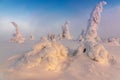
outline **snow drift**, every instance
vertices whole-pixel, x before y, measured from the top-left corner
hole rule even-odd
[[[22,55],[20,55],[14,58],[10,59],[10,60],[14,61],[12,65],[13,69],[20,69],[24,68],[29,69],[40,66],[44,67],[44,69],[48,71],[50,70],[55,71],[59,71],[63,68],[64,64],[67,60],[67,56],[68,52],[66,47],[65,47],[61,44],[55,41],[48,41],[46,37],[42,37],[40,41],[40,42],[35,45],[34,46],[32,50]]]
[[[104,47],[103,43],[102,43],[98,34],[98,29],[101,19],[101,15],[103,7],[103,6],[107,3],[103,1],[98,4],[97,5],[92,12],[89,19],[87,29],[82,31],[80,36],[79,41],[71,40],[69,39],[72,39],[71,35],[69,31],[69,24],[67,21],[62,29],[63,30],[62,34],[59,35],[59,40],[57,40],[55,34],[48,34],[48,36],[46,37],[41,37],[39,42],[34,45],[32,49],[22,54],[15,56],[11,57],[8,59],[10,63],[8,73],[12,73],[7,76],[7,79],[14,80],[18,80],[18,75],[23,77],[19,77],[19,80],[89,80],[87,79],[94,80],[107,80],[107,79],[111,80],[114,78],[107,78],[113,75],[114,75],[115,78],[113,79],[119,80],[119,77],[118,78],[115,76],[119,76],[119,72],[120,72],[119,64],[115,64],[117,65],[117,67],[113,65],[106,65],[107,64],[114,64],[115,61],[113,56],[111,56],[110,52],[107,51],[106,47]],[[16,33],[19,33],[18,29],[16,27]],[[60,72],[62,71],[64,73],[53,73],[56,72]],[[116,74],[114,74],[113,71],[116,72],[118,73]],[[31,36],[31,39],[33,39],[33,36]],[[43,72],[39,70],[44,70]],[[22,40],[20,39],[16,38],[19,40]],[[101,64],[105,64],[105,65],[101,65]],[[116,71],[119,70],[118,72]],[[52,74],[52,79],[51,77]],[[64,72],[63,70],[64,68]]]

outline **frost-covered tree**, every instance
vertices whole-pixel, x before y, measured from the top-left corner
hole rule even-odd
[[[56,39],[56,35],[54,34],[48,34],[48,40],[55,41]]]
[[[85,30],[83,29],[78,39],[78,41],[84,41],[85,34]]]
[[[64,25],[62,27],[62,36],[64,39],[68,39],[68,40],[72,39],[72,37],[69,30],[69,24],[70,26],[69,21],[66,21]]]
[[[98,27],[99,25],[101,20],[101,16],[102,10],[104,5],[107,4],[105,1],[103,1],[98,4],[97,5],[93,10],[88,21],[88,24],[86,34],[86,39],[94,39],[95,40],[99,38],[98,33],[97,35]]]
[[[15,22],[11,22],[15,28],[16,30],[17,31],[13,34],[13,38],[11,38],[12,43],[13,42],[20,43],[24,43],[25,39],[21,33],[20,32],[18,26]]]
[[[99,24],[101,20],[101,14],[103,7],[106,3],[107,2],[103,1],[98,4],[97,5],[93,11],[92,12],[90,16],[90,18],[88,22],[88,25],[84,39],[83,43],[82,41],[80,47],[78,49],[79,54],[84,53],[90,58],[95,61],[99,62],[100,63],[105,63],[109,62],[109,57],[110,57],[108,52],[104,47],[102,44],[100,44],[98,39],[99,37],[97,33]]]

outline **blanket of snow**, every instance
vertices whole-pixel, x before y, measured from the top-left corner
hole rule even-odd
[[[2,55],[0,57],[2,61],[0,61],[1,66],[0,67],[0,80],[120,80],[120,53],[119,38],[112,38],[105,42],[99,39],[98,30],[99,24],[101,20],[101,15],[102,9],[106,2],[102,1],[93,10],[89,18],[87,30],[81,32],[80,39],[76,40],[73,40],[69,31],[69,24],[67,21],[64,25],[62,35],[57,38],[56,38],[55,34],[48,34],[48,38],[46,37],[41,37],[40,40],[34,40],[34,36],[32,35],[30,36],[30,40],[27,40],[24,42],[24,38],[19,31],[16,23],[12,23],[16,28],[16,33],[13,39],[11,40],[16,43],[6,42],[4,42],[0,43],[0,47]],[[17,44],[19,43],[23,43],[24,44]],[[112,43],[114,44],[109,44]]]
[[[116,61],[116,62],[109,64],[101,64],[92,60],[84,54],[71,57],[68,61],[66,66],[65,69],[60,72],[48,71],[42,69],[45,69],[41,67],[37,67],[29,69],[24,69],[18,70],[20,69],[14,70],[9,70],[4,67],[5,65],[3,67],[1,66],[0,74],[1,80],[119,80],[120,78],[120,57],[119,51],[120,53],[120,46],[111,46],[108,44],[103,44],[108,51],[109,49],[109,53],[115,57]],[[16,53],[21,54],[28,52],[31,48],[33,44],[36,44],[36,42],[32,43],[27,43],[22,45],[9,43],[9,46],[5,44],[8,44],[4,42],[4,46],[5,47],[0,46],[0,47],[3,51],[0,52],[3,53],[9,53],[9,57]],[[70,55],[72,56],[72,55],[78,46],[79,42],[73,40],[69,41],[68,40],[64,40],[60,42],[66,46],[69,50]],[[4,47],[8,48],[7,49],[11,51],[12,52],[6,51]],[[5,63],[4,60],[3,63]],[[7,55],[6,58],[7,60]],[[4,58],[5,60],[5,57]]]

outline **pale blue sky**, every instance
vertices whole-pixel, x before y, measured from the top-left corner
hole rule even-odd
[[[86,28],[87,22],[88,19],[91,12],[94,7],[99,1],[104,1],[102,0],[0,0],[0,11],[1,9],[0,16],[0,24],[1,28],[0,32],[0,36],[4,37],[6,36],[11,37],[12,33],[14,32],[14,28],[10,23],[11,21],[15,21],[20,27],[21,32],[25,35],[28,35],[29,33],[33,33],[34,35],[38,37],[47,33],[55,33],[59,34],[60,32],[61,27],[67,19],[68,20],[69,20],[71,24],[70,31],[71,29],[71,32],[75,37],[79,35],[81,31],[81,29]],[[101,26],[99,31],[100,31],[102,36],[109,36],[113,35],[117,36],[119,35],[120,27],[119,29],[120,23],[117,21],[120,21],[119,19],[120,17],[119,15],[120,11],[120,0],[104,0],[108,3],[104,8],[102,15],[102,21],[100,26]],[[118,29],[113,29],[116,28]],[[106,32],[108,33],[105,33]]]

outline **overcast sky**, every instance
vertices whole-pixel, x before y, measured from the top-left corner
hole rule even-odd
[[[15,30],[11,23],[9,22],[15,21],[19,26],[21,32],[25,35],[30,35],[30,33],[34,34],[35,36],[39,38],[41,36],[46,34],[47,33],[55,33],[59,34],[61,31],[61,27],[67,19],[68,20],[70,21],[70,29],[73,36],[76,37],[80,34],[81,30],[86,28],[88,19],[89,19],[89,16],[92,10],[98,2],[103,1],[101,0],[0,0],[0,38],[1,36],[0,40],[5,39],[11,37]],[[99,32],[100,36],[104,37],[119,36],[120,36],[120,0],[104,0],[108,3],[104,8],[102,15],[102,20],[100,25]]]

